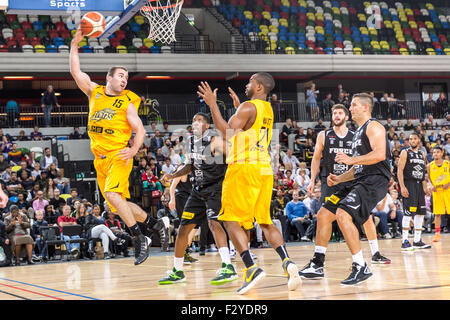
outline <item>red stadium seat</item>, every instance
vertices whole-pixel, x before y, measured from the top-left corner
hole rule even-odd
[[[149,53],[149,48],[145,47],[146,46],[142,46],[139,48],[139,52],[142,53]]]
[[[21,25],[22,25],[22,29],[25,30],[33,29],[32,23],[27,21],[23,21]]]
[[[8,46],[4,45],[0,45],[0,52],[8,52]]]
[[[6,21],[9,23],[16,21],[17,21],[17,15],[7,14],[6,17]]]
[[[285,12],[280,12],[280,18],[288,20],[286,19],[289,19],[289,13]]]

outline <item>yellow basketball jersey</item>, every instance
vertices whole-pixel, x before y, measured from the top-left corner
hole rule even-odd
[[[450,166],[449,161],[445,160],[444,160],[441,166],[438,166],[433,160],[430,164],[430,180],[432,181],[433,185],[437,187],[441,187],[450,182]]]
[[[241,131],[237,134],[228,140],[227,164],[269,164],[270,166],[271,161],[269,153],[269,145],[272,137],[273,111],[271,104],[268,102],[256,99],[255,100],[248,101],[255,105],[257,113],[255,121],[251,128],[245,131]]]
[[[87,128],[91,141],[91,146],[92,152],[96,155],[105,155],[110,152],[120,150],[126,147],[132,133],[132,129],[127,120],[127,110],[131,102],[137,110],[140,104],[141,100],[136,94],[128,90],[124,90],[120,96],[110,96],[105,93],[105,86],[99,86],[94,88],[90,98],[88,124]]]

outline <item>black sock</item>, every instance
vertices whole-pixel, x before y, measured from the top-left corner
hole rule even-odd
[[[151,228],[157,223],[157,219],[154,218],[150,215],[152,214],[147,214],[147,217],[145,221],[143,222]]]
[[[240,254],[243,261],[247,269],[248,268],[249,268],[255,264],[253,260],[249,250],[246,250]]]
[[[141,231],[137,223],[134,223],[136,224],[130,227],[129,228],[132,236],[138,237],[138,236],[142,235]]]
[[[289,258],[287,251],[284,245],[282,245],[275,249],[276,251],[279,255],[282,261],[284,261],[284,259]]]
[[[318,266],[322,267],[324,264],[325,258],[325,254],[321,253],[315,252],[313,257],[312,262]]]

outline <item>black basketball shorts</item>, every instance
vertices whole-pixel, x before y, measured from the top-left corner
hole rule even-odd
[[[181,218],[181,224],[184,225],[192,224],[201,225],[203,219],[213,220],[217,221],[219,213],[221,209],[222,183],[216,183],[205,187],[197,188],[193,188],[184,208]]]
[[[347,188],[342,189],[336,193],[331,195],[324,207],[333,213],[336,213],[337,209],[340,208],[350,214],[355,222],[360,225],[364,224],[370,216],[377,203],[384,199],[388,192],[388,180],[385,176],[379,175],[371,175],[355,179],[352,185]]]
[[[405,182],[405,186],[408,190],[409,196],[408,198],[403,198],[403,207],[405,216],[424,215],[426,214],[425,195],[423,188],[422,181],[408,180]]]

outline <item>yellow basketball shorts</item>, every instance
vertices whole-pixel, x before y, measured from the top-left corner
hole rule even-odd
[[[115,192],[121,194],[122,198],[126,199],[130,198],[129,187],[129,176],[131,172],[133,163],[132,159],[130,159],[127,166],[127,160],[122,160],[118,158],[117,154],[118,150],[105,156],[96,156],[94,162],[94,166],[97,172],[97,180],[99,188],[106,200],[105,192]],[[116,209],[107,201],[113,213]]]
[[[450,214],[450,189],[444,190],[442,188],[438,188],[438,192],[433,192],[433,211],[434,215],[445,215],[447,210],[447,214]]]
[[[236,221],[247,230],[253,228],[253,224],[256,218],[257,224],[272,224],[270,213],[270,207],[272,195],[273,183],[273,172],[270,164],[266,165],[250,164],[229,164],[226,173],[223,183],[222,192],[222,208],[218,218],[221,221]]]

